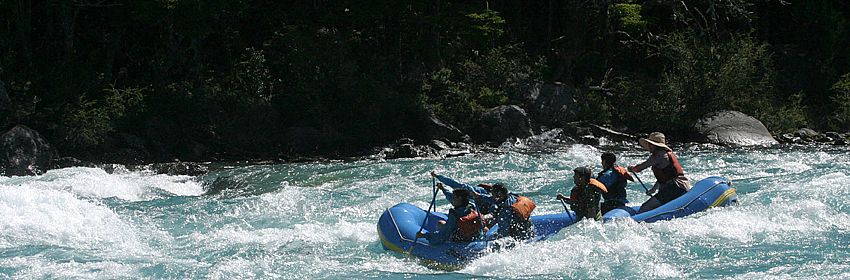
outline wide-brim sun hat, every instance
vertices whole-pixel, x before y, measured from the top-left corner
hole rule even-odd
[[[647,138],[640,138],[639,143],[643,148],[647,150],[651,150],[650,145],[664,149],[668,151],[672,151],[672,149],[667,146],[666,142],[666,138],[664,134],[659,132],[651,132]]]

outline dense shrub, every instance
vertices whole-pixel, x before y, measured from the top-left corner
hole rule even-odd
[[[503,47],[498,47],[480,55],[476,53],[469,58],[451,68],[443,68],[431,74],[424,84],[422,89],[427,97],[427,101],[438,116],[462,128],[471,128],[475,115],[484,109],[506,104],[518,98],[518,94],[522,86],[541,79],[543,64],[540,58],[531,57],[524,52],[516,44]]]
[[[116,121],[122,118],[137,105],[141,103],[145,89],[141,88],[126,88],[120,89],[108,88],[103,90],[103,98],[91,99],[84,95],[80,96],[76,102],[65,109],[59,130],[62,137],[62,147],[74,150],[81,150],[90,149],[102,143],[107,135],[115,129]]]
[[[841,131],[850,131],[850,73],[849,73],[842,76],[840,80],[834,84],[831,88],[832,95],[831,98],[834,108],[834,112],[830,118],[830,128]]]

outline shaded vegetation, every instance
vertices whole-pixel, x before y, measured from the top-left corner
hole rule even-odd
[[[8,103],[0,107],[0,120],[4,128],[23,123],[41,132],[64,153],[93,160],[120,147],[142,145],[151,152],[141,160],[272,158],[303,154],[342,154],[421,133],[421,115],[427,110],[464,130],[474,128],[476,116],[484,109],[505,104],[520,104],[524,88],[539,82],[560,83],[574,91],[579,119],[641,131],[658,130],[683,136],[698,117],[718,109],[736,109],[761,119],[776,134],[807,126],[823,130],[850,130],[850,2],[838,0],[812,1],[779,0],[611,1],[465,1],[435,0],[293,1],[165,0],[143,1],[99,0],[60,1],[0,0],[0,84],[8,95]]]

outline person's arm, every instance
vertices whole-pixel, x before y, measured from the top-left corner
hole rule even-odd
[[[630,171],[639,172],[647,168],[654,166],[658,168],[664,168],[669,161],[667,158],[666,152],[662,153],[660,152],[654,152],[647,160],[633,167]]]
[[[638,173],[651,166],[651,165],[650,161],[651,157],[650,158],[634,166],[630,166],[629,171],[635,172]]]
[[[447,200],[451,203],[453,199],[453,193],[443,186],[442,183],[438,183],[437,185],[438,189],[440,189],[444,195],[446,199]]]
[[[435,178],[442,183],[452,188],[452,189],[459,188],[467,189],[471,189],[472,188],[467,185],[459,182],[451,178],[441,175],[436,175]]]

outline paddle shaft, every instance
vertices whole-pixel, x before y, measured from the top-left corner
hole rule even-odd
[[[647,193],[648,191],[648,189],[636,173],[637,172],[632,171],[631,172],[638,181],[642,186],[645,190]]]
[[[564,200],[562,199],[557,199],[560,201],[564,208],[566,213],[568,214],[568,216],[572,218],[572,215],[567,206]]]
[[[437,192],[436,182],[434,177],[432,177],[432,187],[433,193],[431,202],[427,211],[426,210],[426,215],[420,228],[417,232],[417,234],[412,242],[413,243],[407,253],[411,252],[417,243],[419,236],[418,238],[418,233],[421,232],[428,220],[432,207],[434,207],[437,194],[438,190]]]

